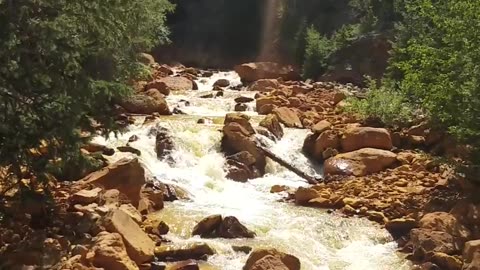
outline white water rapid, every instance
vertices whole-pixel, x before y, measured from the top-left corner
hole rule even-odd
[[[295,187],[307,185],[301,178],[270,161],[267,166],[267,176],[244,183],[239,183],[226,179],[224,168],[225,159],[220,150],[221,130],[225,114],[232,111],[235,105],[234,98],[240,96],[254,97],[253,92],[226,90],[223,97],[205,99],[199,97],[210,92],[216,79],[227,78],[233,85],[241,83],[238,75],[233,72],[220,72],[209,78],[199,78],[197,82],[199,90],[172,94],[168,99],[171,108],[177,106],[188,115],[176,115],[161,118],[158,122],[143,126],[143,118],[138,118],[137,124],[130,126],[128,133],[106,140],[99,137],[96,141],[113,147],[126,145],[130,136],[137,135],[139,140],[129,144],[141,151],[140,159],[149,174],[166,183],[174,183],[190,192],[191,200],[166,203],[165,208],[158,213],[170,227],[170,232],[166,237],[175,241],[191,241],[206,242],[216,250],[218,254],[210,257],[207,262],[218,269],[233,270],[242,269],[248,255],[240,252],[234,252],[231,246],[272,247],[298,257],[302,264],[302,269],[308,270],[319,269],[383,270],[410,269],[410,264],[400,255],[395,252],[396,246],[387,232],[366,219],[341,217],[335,214],[329,214],[323,210],[296,206],[290,203],[280,202],[281,195],[269,193],[270,187],[277,184]],[[190,235],[195,224],[203,218],[213,214],[236,216],[244,225],[257,233],[256,239],[201,239]],[[301,147],[307,131],[303,130],[286,129],[284,138],[277,142],[269,141],[271,150],[310,174],[322,172],[312,164],[301,154]],[[170,130],[175,143],[172,166],[156,159],[155,138],[147,136],[149,129],[157,123]],[[247,112],[251,117],[256,125],[261,118],[252,110]],[[112,158],[112,161],[134,154],[117,152]],[[210,124],[196,124],[199,118],[211,119]],[[182,99],[190,102],[187,107]]]

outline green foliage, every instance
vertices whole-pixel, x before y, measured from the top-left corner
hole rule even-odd
[[[91,123],[94,119],[107,132],[115,128],[112,118],[112,100],[128,94],[132,90],[125,84],[129,79],[135,76],[140,67],[135,60],[138,52],[149,50],[153,45],[166,41],[168,32],[164,24],[166,13],[174,7],[166,0],[121,1],[117,0],[89,0],[81,1],[59,0],[16,0],[14,1],[0,1],[0,72],[0,154],[0,165],[12,164],[15,172],[20,174],[20,168],[24,168],[31,172],[44,172],[49,162],[78,153],[79,130],[93,131]],[[30,150],[38,147],[42,143],[48,146],[48,152],[39,157]]]
[[[324,72],[328,66],[328,58],[335,49],[334,42],[322,35],[312,26],[307,29],[306,40],[306,44],[304,60],[303,67],[303,77],[308,78],[313,78]]]
[[[398,40],[394,52],[391,77],[398,80],[397,89],[408,97],[410,102],[415,103],[425,108],[431,118],[445,127],[458,138],[479,145],[480,127],[480,30],[480,2],[476,1],[462,0],[437,1],[431,0],[412,0],[406,4],[405,20],[398,30]]]
[[[363,118],[373,118],[381,120],[385,124],[391,126],[404,126],[413,120],[415,116],[415,110],[408,102],[404,95],[389,88],[388,87],[389,83],[387,81],[383,86],[379,86],[375,80],[368,80],[368,91],[364,99],[350,98],[346,101],[349,105],[346,109],[346,111],[356,114]]]

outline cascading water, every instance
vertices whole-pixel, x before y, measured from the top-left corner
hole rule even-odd
[[[143,126],[143,119],[139,118],[138,123],[129,127],[129,131],[119,137],[106,140],[97,137],[98,142],[105,143],[113,147],[126,144],[130,136],[137,135],[139,140],[129,144],[142,152],[140,159],[149,174],[166,183],[174,183],[190,192],[190,200],[167,203],[164,209],[158,213],[171,228],[168,238],[178,242],[206,242],[216,250],[218,254],[210,257],[208,263],[221,269],[237,270],[242,268],[248,255],[233,251],[232,246],[272,247],[299,257],[304,270],[323,269],[410,269],[410,264],[395,252],[396,245],[391,239],[388,233],[366,219],[346,218],[317,209],[300,207],[287,203],[279,202],[282,196],[269,193],[271,185],[284,185],[295,187],[307,185],[301,178],[270,161],[267,165],[267,173],[264,177],[244,183],[235,182],[226,178],[224,168],[225,158],[220,151],[221,129],[225,114],[233,110],[235,104],[233,99],[241,95],[253,97],[253,92],[225,90],[223,97],[206,99],[200,97],[210,91],[214,82],[220,78],[225,78],[234,84],[240,84],[238,75],[233,72],[215,73],[211,78],[200,78],[197,82],[199,90],[173,94],[167,99],[171,107],[177,106],[188,115],[169,116],[159,120],[162,126],[169,129],[175,144],[175,149],[172,154],[173,162],[169,163],[157,160],[155,149],[155,138],[147,136],[149,129],[157,123]],[[257,234],[256,239],[201,239],[197,237],[191,237],[191,232],[196,223],[205,217],[214,214],[234,216]],[[264,138],[272,151],[310,174],[319,174],[322,170],[311,163],[300,153],[307,130],[286,129],[284,138],[277,142],[269,141]],[[198,118],[212,118],[212,124],[197,124]],[[117,153],[112,157],[113,161],[133,154],[125,153]],[[252,110],[253,123],[261,119]]]

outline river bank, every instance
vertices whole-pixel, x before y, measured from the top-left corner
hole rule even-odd
[[[155,72],[152,81],[136,83],[137,95],[121,103],[124,110],[119,118],[126,126],[126,132],[116,138],[96,138],[93,144],[83,147],[86,154],[102,151],[109,166],[71,185],[59,184],[53,196],[63,208],[57,210],[72,219],[57,217],[59,223],[44,233],[43,248],[23,247],[33,253],[19,253],[40,264],[34,257],[49,258],[52,269],[165,269],[241,269],[249,259],[245,269],[274,269],[254,267],[278,265],[279,269],[299,269],[298,265],[285,262],[283,252],[296,256],[304,269],[409,269],[413,267],[396,248],[395,238],[412,254],[411,258],[418,262],[434,261],[441,269],[461,269],[464,259],[466,265],[475,263],[476,246],[465,241],[478,238],[476,223],[478,207],[470,203],[459,204],[460,194],[457,187],[451,184],[455,178],[452,169],[434,162],[424,153],[412,150],[408,140],[423,136],[427,142],[426,127],[413,135],[406,131],[394,131],[369,126],[341,111],[347,96],[361,93],[362,89],[333,83],[289,81],[297,78],[293,70],[274,67],[259,72],[247,66],[238,68],[236,72],[213,72],[181,67],[173,68],[151,62]],[[250,231],[256,234],[253,238],[203,238],[191,235],[198,222],[211,215],[233,216]],[[311,187],[301,178],[268,159],[249,146],[253,140],[259,140],[274,153],[309,175],[320,176],[326,171],[325,182]],[[12,222],[10,237],[2,236],[2,243],[14,250],[19,239],[25,240],[39,231],[33,230],[17,233]],[[187,259],[196,261],[165,264],[161,261],[181,261]],[[16,256],[6,257],[3,261],[15,263]],[[364,218],[347,218],[343,215],[369,217],[374,223]],[[278,248],[273,255],[262,249]],[[443,211],[427,217],[424,213]],[[383,228],[383,224],[393,234],[393,238]],[[364,148],[371,149],[366,153],[357,153]],[[456,203],[454,214],[447,214]],[[464,244],[467,255],[461,258]],[[153,257],[159,259],[159,263],[151,263]],[[437,199],[446,199],[431,206]],[[395,132],[401,140],[395,141]]]

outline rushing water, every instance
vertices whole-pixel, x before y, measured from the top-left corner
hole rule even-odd
[[[267,165],[267,176],[244,183],[239,183],[226,179],[224,168],[225,158],[220,151],[221,129],[225,114],[233,110],[235,103],[233,99],[241,95],[253,97],[253,92],[226,90],[223,97],[206,99],[200,97],[209,93],[214,82],[220,78],[227,78],[234,84],[240,84],[239,76],[233,72],[215,73],[212,78],[200,78],[197,82],[200,90],[172,94],[167,100],[172,107],[176,106],[188,115],[167,116],[159,120],[160,124],[169,129],[174,139],[173,165],[157,160],[154,148],[156,138],[148,136],[148,131],[154,124],[143,126],[143,119],[139,118],[137,124],[131,126],[128,132],[117,138],[112,138],[106,141],[101,138],[96,139],[113,147],[126,144],[130,136],[137,135],[140,139],[130,145],[142,151],[140,159],[149,173],[164,182],[178,185],[189,191],[191,200],[167,203],[164,209],[158,213],[170,227],[169,238],[175,241],[208,242],[219,254],[210,257],[208,263],[221,269],[237,270],[242,268],[248,255],[233,251],[232,246],[273,247],[296,256],[301,260],[302,268],[306,270],[321,269],[383,269],[410,269],[410,264],[395,252],[396,246],[387,232],[366,219],[346,218],[317,209],[300,207],[287,203],[279,202],[281,195],[269,193],[270,187],[276,184],[294,187],[307,185],[301,178],[270,161]],[[198,221],[211,214],[233,215],[258,235],[255,239],[201,239],[190,235],[193,228]],[[267,141],[271,150],[310,174],[320,174],[322,169],[312,164],[301,154],[300,150],[307,131],[303,130],[286,129],[284,138],[277,142]],[[115,160],[133,154],[117,152],[111,159]],[[252,110],[246,113],[252,115],[253,123],[258,123],[260,118]],[[210,118],[211,124],[196,124],[199,118]],[[189,106],[185,106],[185,101],[190,102]]]

